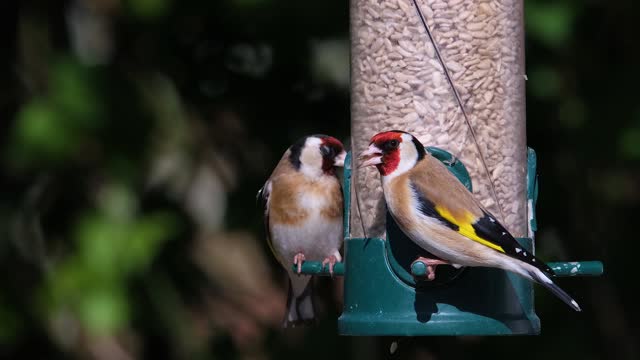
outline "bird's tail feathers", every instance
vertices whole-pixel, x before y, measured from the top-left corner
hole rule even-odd
[[[289,281],[289,285],[286,314],[283,323],[283,327],[295,327],[301,325],[309,325],[316,322],[315,311],[315,307],[313,301],[313,293],[312,282],[309,276],[301,275],[303,276],[293,275]]]
[[[580,307],[576,301],[568,294],[553,282],[551,278],[546,274],[540,270],[532,266],[526,270],[528,274],[532,279],[540,284],[546,288],[559,298],[574,310],[577,311],[582,311]]]

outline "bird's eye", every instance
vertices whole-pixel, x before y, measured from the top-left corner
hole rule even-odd
[[[323,157],[332,157],[334,154],[334,150],[332,147],[325,145],[324,145],[320,147],[320,150]]]
[[[394,139],[387,142],[386,146],[388,150],[393,150],[397,149],[399,145],[399,141]]]

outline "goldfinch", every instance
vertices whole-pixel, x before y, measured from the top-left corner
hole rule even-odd
[[[258,199],[263,201],[264,209],[264,218],[268,243],[274,255],[280,263],[289,273],[289,287],[286,316],[283,323],[284,327],[295,326],[301,323],[312,322],[315,318],[312,296],[311,276],[300,275],[302,263],[306,260],[323,260],[323,266],[329,265],[329,272],[333,273],[334,264],[342,260],[339,251],[343,241],[343,195],[341,186],[335,169],[344,165],[346,153],[341,142],[332,137],[324,135],[311,135],[298,140],[285,153],[269,178],[258,193]],[[292,261],[297,267],[297,273],[291,270]]]
[[[380,172],[384,195],[388,210],[403,232],[414,242],[437,258],[431,259],[419,258],[427,264],[428,279],[433,280],[436,265],[449,264],[457,267],[464,266],[494,267],[513,272],[541,284],[576,311],[582,311],[577,302],[550,280],[554,273],[551,268],[521,247],[511,234],[488,212],[442,163],[426,152],[424,147],[412,134],[395,130],[379,133],[372,137],[369,148],[360,155],[361,167],[375,165]]]

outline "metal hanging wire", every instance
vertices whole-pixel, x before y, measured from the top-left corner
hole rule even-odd
[[[472,126],[461,98],[456,88],[451,75],[433,35],[421,10],[417,0],[413,0],[414,5],[423,25],[431,43],[435,49],[435,53],[443,69],[446,78],[453,92],[456,101],[461,110],[463,117],[472,137],[474,143],[477,150],[485,173],[489,181],[491,194],[499,211],[501,222],[505,221],[504,213],[498,199],[494,183],[492,179],[483,153],[480,147],[475,131]]]

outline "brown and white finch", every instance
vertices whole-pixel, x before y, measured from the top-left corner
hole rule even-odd
[[[311,276],[299,274],[304,260],[323,260],[323,267],[328,263],[331,274],[335,263],[341,261],[339,250],[343,241],[343,195],[339,179],[336,174],[336,168],[344,165],[346,153],[341,142],[332,137],[324,135],[312,135],[300,139],[287,150],[263,187],[258,193],[258,198],[263,199],[265,225],[270,247],[276,258],[288,272],[290,281],[286,316],[282,325],[286,327],[313,321],[315,316],[312,300]],[[291,270],[292,261],[297,267],[297,273]]]
[[[582,311],[577,303],[551,280],[554,271],[522,247],[514,238],[474,197],[440,161],[431,156],[414,136],[406,132],[394,130],[380,133],[372,137],[369,148],[360,155],[361,167],[376,165],[381,175],[382,185],[387,208],[403,232],[418,245],[434,255],[437,259],[419,258],[427,264],[428,278],[435,278],[435,266],[442,264],[450,264],[454,266],[471,266],[494,267],[513,272],[541,284],[576,311]]]

